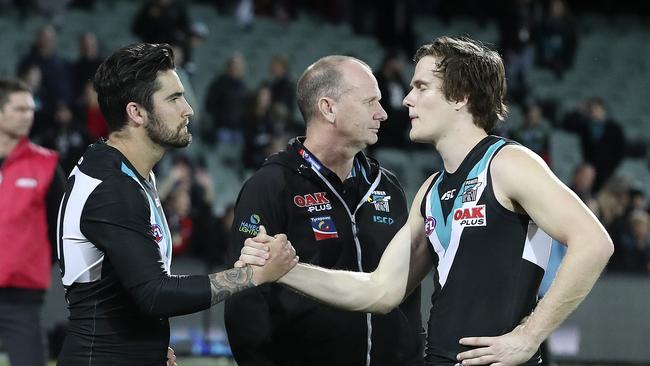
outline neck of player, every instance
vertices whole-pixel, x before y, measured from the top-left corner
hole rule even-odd
[[[442,158],[446,172],[450,173],[454,173],[469,153],[487,134],[482,128],[478,127],[471,121],[468,124],[465,120],[464,123],[455,124],[453,128],[448,129],[435,143],[436,150],[439,152]]]
[[[348,177],[353,166],[354,156],[360,151],[336,142],[324,135],[317,138],[313,137],[310,138],[310,134],[307,134],[304,145],[320,162],[337,175],[342,182]]]
[[[112,133],[109,137],[107,144],[117,149],[125,156],[138,172],[140,176],[149,181],[149,175],[153,167],[162,157],[165,151],[164,148],[152,142],[148,139],[140,139],[132,135],[116,133]]]

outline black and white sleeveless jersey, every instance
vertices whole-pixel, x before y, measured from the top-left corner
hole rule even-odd
[[[58,226],[58,253],[63,284],[70,313],[70,324],[58,365],[165,365],[169,339],[168,316],[190,313],[207,308],[210,304],[210,284],[207,276],[174,276],[170,274],[171,252],[171,237],[155,186],[154,174],[147,180],[138,175],[137,171],[119,151],[101,141],[90,146],[69,177],[59,213]]]
[[[473,148],[453,175],[443,171],[435,177],[421,205],[421,212],[425,221],[425,232],[436,267],[429,324],[426,357],[426,365],[455,365],[457,353],[470,349],[459,345],[460,338],[470,336],[498,336],[513,330],[524,317],[530,314],[537,302],[537,291],[548,262],[552,239],[532,222],[530,218],[507,210],[495,199],[490,172],[490,162],[500,148],[512,142],[493,136],[488,136]],[[526,364],[538,364],[539,353]],[[535,184],[523,180],[520,184]]]

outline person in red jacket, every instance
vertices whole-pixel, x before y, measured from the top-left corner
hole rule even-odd
[[[29,87],[21,82],[7,79],[0,79],[0,208],[0,295],[0,340],[7,351],[11,365],[45,365],[45,351],[40,316],[45,293],[49,286],[52,260],[52,251],[56,230],[56,218],[59,201],[63,193],[65,178],[62,171],[58,166],[58,154],[30,142],[27,137],[33,122],[35,103]]]

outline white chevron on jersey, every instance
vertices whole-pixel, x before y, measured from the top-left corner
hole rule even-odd
[[[62,256],[59,248],[63,249],[63,259],[65,263],[65,271],[62,280],[64,286],[69,286],[76,282],[85,283],[99,280],[101,275],[102,263],[104,257],[103,252],[94,246],[83,234],[80,228],[81,214],[88,198],[95,189],[102,181],[88,176],[75,167],[70,175],[75,177],[75,182],[67,201],[66,207],[59,211],[58,228],[63,227],[64,231],[58,235],[63,244],[57,249],[60,261]],[[63,226],[60,222],[62,212],[65,212]]]
[[[522,258],[541,267],[545,272],[547,268],[550,256],[553,240],[550,236],[537,226],[534,222],[530,221],[529,224]]]

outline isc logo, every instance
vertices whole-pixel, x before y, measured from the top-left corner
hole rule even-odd
[[[480,205],[472,207],[459,208],[454,211],[453,217],[454,221],[459,222],[459,225],[465,227],[486,226],[486,214],[485,205]]]

